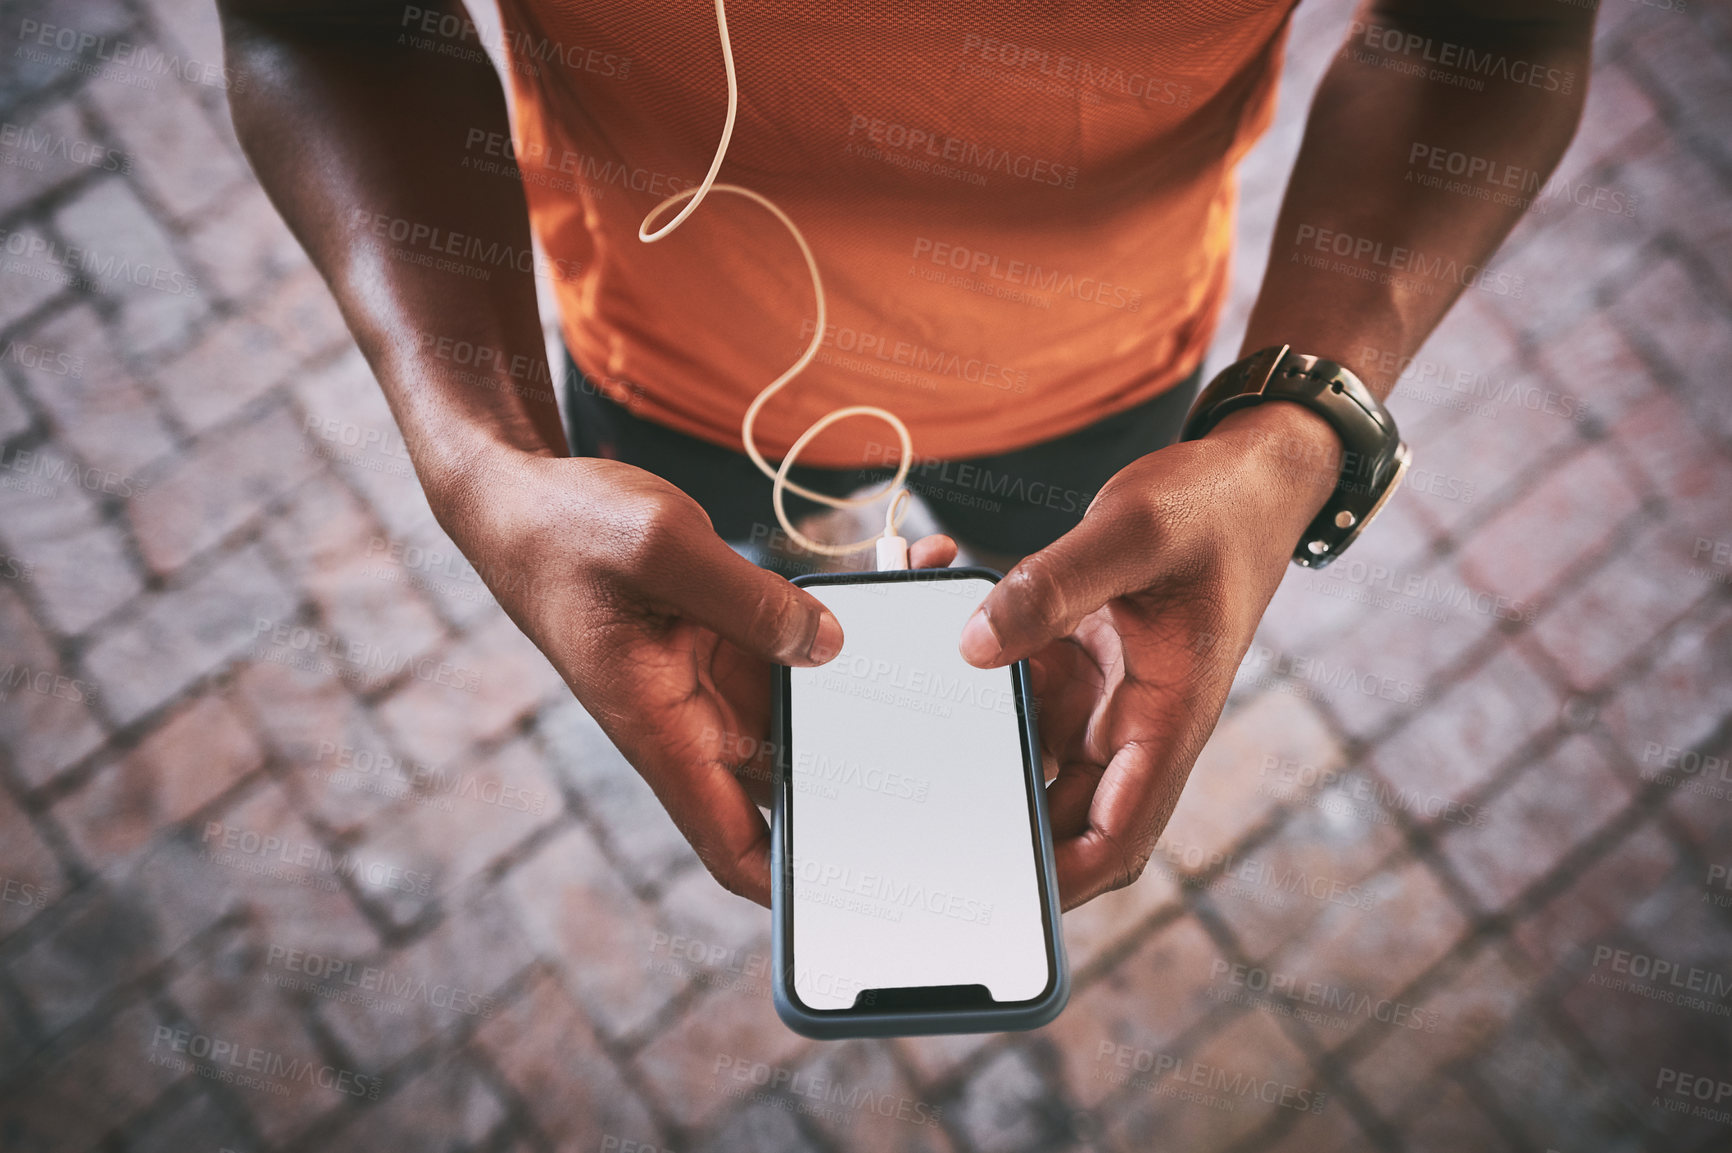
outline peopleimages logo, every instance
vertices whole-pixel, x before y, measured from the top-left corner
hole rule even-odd
[[[1575,73],[1514,58],[1502,53],[1482,51],[1471,46],[1357,20],[1349,24],[1348,52],[1355,43],[1363,50],[1408,58],[1408,63],[1397,70],[1477,90],[1484,90],[1484,78],[1493,78],[1561,94],[1570,94],[1574,87]]]
[[[1504,272],[1496,272],[1471,264],[1463,265],[1452,257],[1429,256],[1418,250],[1309,224],[1300,224],[1292,244],[1297,249],[1309,247],[1318,253],[1335,256],[1362,266],[1369,263],[1372,271],[1381,270],[1378,279],[1404,273],[1430,280],[1488,292],[1499,297],[1521,298],[1525,289],[1525,278]],[[1317,267],[1316,258],[1294,252],[1293,259]],[[1335,270],[1351,271],[1350,266]]]
[[[69,27],[24,18],[20,24],[20,45],[13,55],[36,62],[55,63],[37,48],[51,48],[96,65],[110,64],[134,70],[146,76],[172,76],[187,82],[239,92],[245,88],[245,78],[226,67],[208,64],[145,45],[140,45]],[[154,87],[154,79],[144,86]]]
[[[1139,1088],[1154,1088],[1157,1094],[1171,1096],[1228,1112],[1249,1099],[1302,1112],[1321,1113],[1326,1103],[1327,1094],[1243,1070],[1191,1060],[1173,1054],[1129,1046],[1109,1039],[1098,1042],[1096,1079]]]
[[[721,1053],[716,1056],[711,1074],[718,1080],[730,1080],[742,1087],[755,1087],[841,1110],[869,1113],[925,1126],[936,1126],[941,1118],[941,1107],[899,1095],[849,1085],[836,1079],[816,1075],[733,1054]],[[838,1114],[838,1119],[846,1120],[846,1114]]]
[[[201,1076],[275,1091],[279,1089],[257,1080],[264,1077],[284,1083],[299,1082],[370,1100],[378,1100],[383,1084],[382,1078],[283,1055],[273,1051],[180,1028],[157,1026],[151,1043],[151,1063],[184,1070],[191,1065]]]
[[[975,170],[979,173],[998,173],[1033,182],[1072,189],[1076,187],[1078,167],[988,145],[964,138],[856,113],[850,116],[848,136],[862,135],[873,145]]]
[[[13,150],[13,158],[6,161],[17,166],[40,170],[44,159],[59,159],[70,163],[112,172],[127,173],[132,170],[131,159],[123,152],[94,142],[44,132],[10,122],[0,123],[0,147]]]
[[[34,233],[0,231],[0,250],[9,258],[3,266],[4,271],[43,280],[57,280],[67,284],[91,284],[97,279],[121,282],[175,296],[195,294],[198,290],[197,279],[178,270],[141,261],[134,261],[79,246],[63,245]]]
[[[981,280],[1000,282],[1009,289],[1027,289],[1025,293],[1010,291],[989,293],[1016,301],[1035,292],[1067,297],[1083,302],[1129,312],[1139,311],[1143,296],[1142,291],[1092,275],[1079,276],[1072,272],[1043,266],[1037,263],[922,236],[914,240],[912,256],[916,271],[923,262],[961,274],[958,285],[991,287]]]

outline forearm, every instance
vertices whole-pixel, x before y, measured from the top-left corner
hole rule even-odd
[[[323,275],[385,393],[436,513],[457,499],[471,477],[502,453],[566,454],[537,314],[531,244],[522,189],[516,182],[461,164],[471,132],[509,134],[505,101],[493,69],[399,43],[402,8],[339,0],[329,19],[308,14],[308,8],[231,0],[222,6],[228,62],[250,81],[232,100],[237,133],[264,188]],[[453,355],[464,344],[485,354]],[[448,269],[453,262],[471,266],[467,273]],[[444,260],[446,269],[419,262]],[[465,250],[489,256],[464,259]]]
[[[1281,343],[1346,364],[1381,397],[1393,388],[1402,358],[1413,355],[1466,287],[1509,293],[1515,286],[1505,279],[1481,280],[1485,266],[1522,213],[1521,197],[1532,197],[1553,170],[1579,121],[1589,62],[1592,14],[1549,0],[1488,3],[1482,13],[1469,12],[1467,3],[1368,3],[1317,93],[1277,225],[1265,279],[1248,327],[1244,351]],[[1505,62],[1482,73],[1439,64],[1447,43],[1452,57],[1466,50]],[[1488,162],[1467,182],[1447,170],[1451,153]],[[1484,81],[1484,91],[1429,78],[1433,69]],[[1379,45],[1403,38],[1398,50],[1366,46],[1369,29],[1387,30],[1371,38]],[[1430,187],[1426,177],[1437,176],[1459,188]],[[1538,77],[1534,85],[1502,78],[1510,74]],[[1400,70],[1422,65],[1421,75]]]

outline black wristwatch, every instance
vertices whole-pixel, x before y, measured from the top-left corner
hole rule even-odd
[[[1393,416],[1351,371],[1331,361],[1296,353],[1287,345],[1264,348],[1226,368],[1203,389],[1187,415],[1180,440],[1198,440],[1229,413],[1274,399],[1300,403],[1326,419],[1339,435],[1345,449],[1337,486],[1323,509],[1311,523],[1292,554],[1294,563],[1310,568],[1323,568],[1340,555],[1376,516],[1397,487],[1410,461],[1410,452],[1399,436]]]

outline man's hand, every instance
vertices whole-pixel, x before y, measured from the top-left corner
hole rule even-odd
[[[478,567],[508,614],[534,641],[654,792],[711,873],[726,889],[766,905],[770,897],[769,830],[753,799],[768,804],[771,759],[768,744],[772,661],[801,667],[822,664],[840,652],[844,635],[838,621],[810,594],[739,556],[717,536],[701,507],[679,489],[648,472],[613,460],[524,455],[481,479],[441,510],[441,520],[468,556],[487,560]],[[943,567],[956,555],[950,538],[931,536],[912,545],[913,567]]]
[[[1175,806],[1192,766],[1221,713],[1236,670],[1302,532],[1331,492],[1340,454],[1339,440],[1322,419],[1292,403],[1269,403],[1231,415],[1206,437],[1146,455],[1111,478],[1074,531],[1013,567],[965,626],[959,646],[966,660],[987,668],[1030,657],[1033,689],[1041,701],[1040,731],[1062,904],[1068,909],[1138,879]]]

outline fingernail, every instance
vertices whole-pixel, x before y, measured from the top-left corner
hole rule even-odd
[[[839,653],[843,644],[843,630],[834,616],[825,612],[820,618],[820,623],[808,653],[810,659],[819,664],[829,661]]]
[[[959,648],[964,659],[977,666],[987,664],[997,659],[1002,647],[987,615],[982,610],[976,610],[966,623],[960,637]]]

